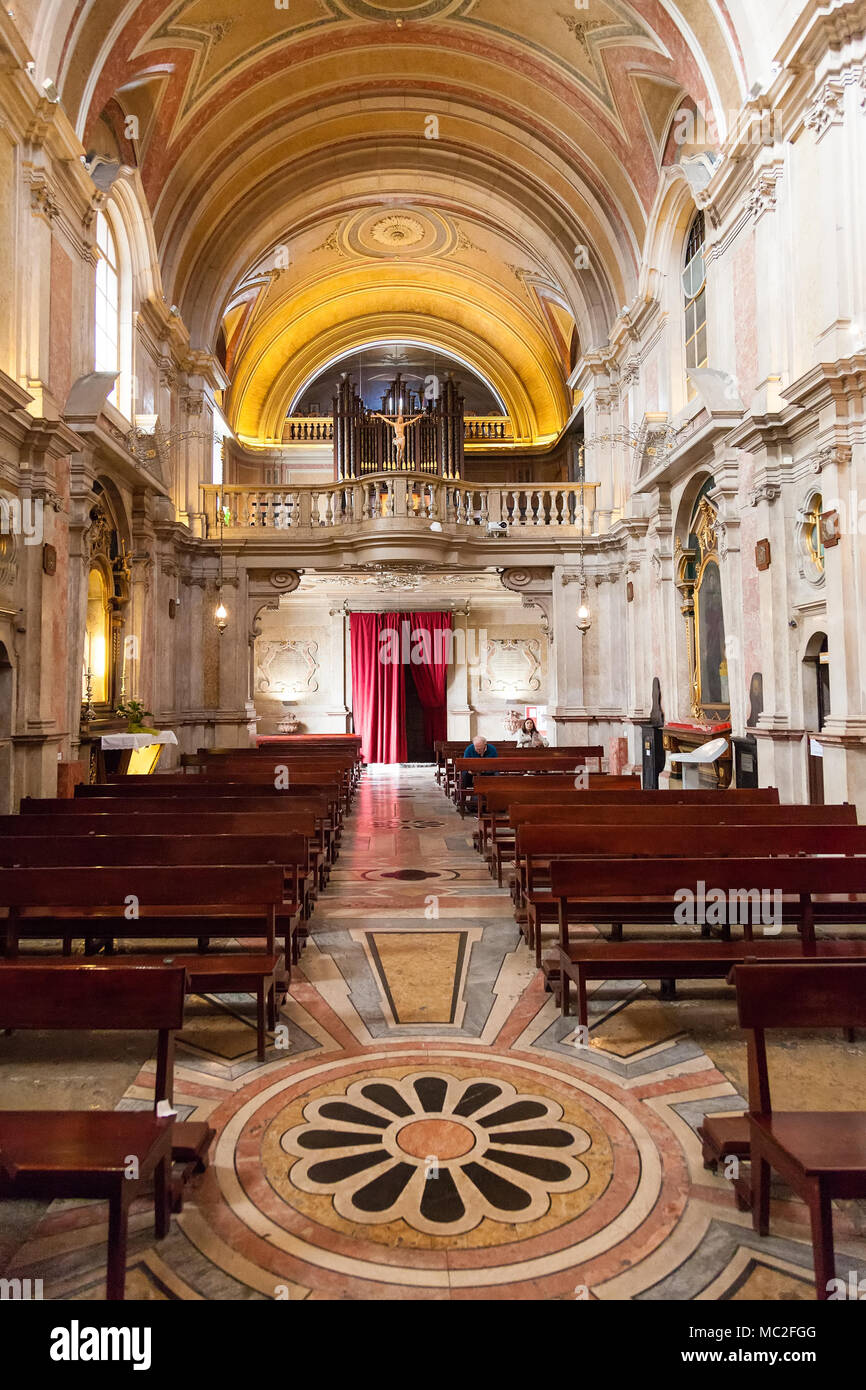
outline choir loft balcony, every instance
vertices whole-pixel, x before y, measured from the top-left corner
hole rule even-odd
[[[549,544],[572,548],[594,533],[597,484],[491,484],[450,480],[413,472],[387,472],[330,484],[273,486],[205,485],[202,489],[203,538],[245,542],[256,548],[275,549],[306,544],[317,549],[325,542],[351,546],[408,538],[417,543],[424,539],[437,547],[495,542],[505,546]]]
[[[512,421],[506,416],[476,416],[466,415],[463,421],[465,447],[471,452],[474,446],[500,443],[509,444],[514,443],[514,431]],[[282,441],[283,445],[300,444],[333,444],[335,429],[333,416],[294,416],[286,419]]]

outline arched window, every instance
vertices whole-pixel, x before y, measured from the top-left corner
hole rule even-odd
[[[702,368],[708,366],[706,271],[704,251],[705,245],[705,221],[703,212],[699,211],[692,222],[686,246],[683,279],[685,313],[686,369]],[[689,400],[695,399],[696,391],[694,384],[689,380],[688,393]]]
[[[120,372],[120,286],[119,265],[116,239],[106,216],[101,211],[97,217],[97,255],[95,310],[95,370],[105,372]],[[109,398],[116,405],[116,387]]]
[[[94,367],[96,371],[118,373],[117,381],[107,400],[130,420],[132,412],[132,287],[127,248],[104,211],[97,214],[96,232],[97,258],[95,293],[95,336]]]

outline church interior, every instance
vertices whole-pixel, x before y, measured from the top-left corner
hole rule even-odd
[[[866,1299],[866,468],[866,0],[290,0],[231,8],[219,0],[7,0],[0,26],[0,1301],[176,1304],[274,1301],[572,1301],[686,1309],[825,1303]]]

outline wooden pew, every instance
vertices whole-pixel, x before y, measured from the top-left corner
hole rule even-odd
[[[711,790],[643,791],[635,778],[620,779],[602,776],[601,781],[591,776],[589,788],[576,788],[573,776],[548,773],[542,778],[484,776],[476,779],[479,825],[486,816],[491,825],[495,819],[498,835],[500,826],[506,832],[510,805],[519,803],[540,804],[552,807],[591,805],[600,807],[625,803],[631,807],[714,804],[729,797],[732,803],[759,805],[778,804],[778,792],[774,789],[755,791],[730,791],[722,793]],[[482,853],[487,851],[479,833],[479,845]]]
[[[596,761],[601,772],[601,760],[606,755],[602,745],[573,745],[535,750],[520,750],[516,741],[506,742],[497,739],[492,741],[497,750],[496,762],[543,757],[553,760],[558,764],[575,765]],[[468,741],[446,743],[443,750],[445,783],[445,792],[455,803],[459,805],[459,779],[456,774],[455,761],[461,759],[469,745]],[[493,759],[484,759],[483,762],[493,762]],[[480,760],[469,759],[474,763]]]
[[[761,1237],[769,1234],[771,1169],[810,1207],[816,1292],[819,1301],[829,1299],[836,1274],[832,1216],[832,1201],[866,1199],[866,1112],[774,1112],[767,1060],[766,1033],[771,1030],[851,1029],[866,1026],[866,963],[801,962],[770,967],[750,961],[733,969],[740,1027],[746,1030],[749,1080],[748,1114],[751,1166],[753,1227]]]
[[[794,855],[866,855],[866,827],[812,824],[797,826],[785,823],[742,826],[707,822],[698,825],[693,818],[677,826],[642,826],[636,835],[634,825],[604,826],[578,826],[522,823],[517,832],[517,853],[520,864],[520,895],[525,914],[524,932],[529,946],[535,945],[537,965],[541,963],[541,926],[558,920],[558,905],[550,890],[550,869],[553,861],[609,858],[626,859],[753,857],[765,858]],[[622,940],[622,923],[613,923],[612,940]],[[650,912],[645,925],[656,920]],[[767,808],[778,812],[789,808]],[[664,911],[660,920],[668,920]]]
[[[263,937],[267,954],[274,955],[277,914],[283,909],[284,873],[278,864],[265,864],[240,868],[217,866],[133,866],[93,868],[0,868],[0,908],[8,909],[8,916],[0,920],[7,957],[16,957],[20,938],[37,939],[60,938],[67,947],[73,939],[99,935],[143,940],[163,936],[205,941],[215,936]],[[135,899],[139,917],[128,917],[129,899]]]
[[[725,858],[553,860],[550,867],[551,893],[558,903],[560,1000],[563,1014],[569,1013],[570,982],[577,986],[579,1024],[588,1026],[586,984],[589,979],[725,979],[733,966],[748,958],[775,959],[834,956],[846,959],[866,955],[866,941],[815,941],[815,916],[825,923],[843,920],[849,925],[866,923],[866,857]],[[611,924],[625,920],[641,921],[664,912],[673,923],[678,893],[701,883],[724,892],[778,890],[783,893],[784,921],[797,925],[799,935],[792,939],[755,939],[747,926],[742,940],[717,942],[702,940],[625,943],[594,939],[570,940],[569,925],[576,921]]]
[[[170,1226],[170,1176],[174,1118],[157,1116],[156,1105],[161,1099],[171,1101],[174,1033],[182,1027],[186,976],[182,968],[106,970],[100,966],[69,965],[24,970],[9,963],[0,965],[0,1027],[7,1029],[61,1029],[156,1030],[158,1035],[155,1111],[0,1111],[0,1199],[90,1198],[109,1202],[107,1298],[112,1301],[124,1299],[129,1205],[148,1180],[154,1180],[155,1236],[166,1237]],[[128,1177],[130,1154],[138,1159],[138,1177]]]
[[[226,753],[221,755],[201,754],[198,761],[198,776],[226,776],[234,778],[285,780],[286,774],[292,780],[312,779],[327,783],[337,780],[343,786],[348,809],[358,781],[359,769],[353,758],[345,753],[329,754],[301,754],[270,749]]]
[[[698,804],[684,800],[690,793],[664,793],[670,799],[661,804],[629,801],[618,805],[594,806],[583,799],[580,803],[540,802],[511,802],[507,807],[509,827],[515,837],[521,825],[590,826],[634,826],[636,837],[642,833],[642,827],[715,824],[724,825],[828,825],[851,826],[858,824],[856,807],[850,804],[818,807],[806,806],[753,805],[726,795]],[[511,894],[520,905],[523,873],[518,855]],[[488,802],[498,810],[496,793],[489,793]]]
[[[201,834],[216,841],[228,836],[270,839],[278,832],[279,837],[301,835],[307,843],[307,856],[298,873],[298,901],[303,919],[309,915],[324,858],[324,850],[318,838],[317,817],[311,812],[299,812],[293,807],[290,813],[281,812],[276,821],[271,813],[242,813],[210,811],[197,813],[195,823]],[[40,839],[47,837],[52,840],[129,836],[129,821],[122,821],[109,811],[83,816],[72,809],[67,816],[58,813],[0,817],[0,844],[3,837]],[[136,838],[162,837],[178,841],[189,836],[190,816],[176,806],[172,812],[151,814],[149,807],[135,814],[134,822]],[[254,855],[248,862],[267,861],[268,854]]]
[[[0,869],[0,908],[8,908],[8,917],[1,919],[6,959],[17,959],[20,938],[41,939],[62,938],[64,956],[69,957],[73,938],[119,937],[140,940],[167,938],[195,938],[200,946],[214,936],[265,937],[265,951],[224,952],[196,957],[175,957],[186,965],[191,987],[197,992],[252,992],[257,998],[257,1029],[259,1058],[264,1061],[267,1023],[275,1027],[277,978],[282,962],[275,949],[276,914],[283,908],[284,870],[278,863],[229,868],[153,864],[148,867],[50,867]],[[292,955],[291,922],[283,925],[286,973],[290,971]],[[129,918],[125,914],[134,900],[136,916]]]
[[[76,797],[72,799],[49,799],[23,798],[21,804],[21,816],[53,816],[63,820],[73,817],[109,816],[118,825],[125,825],[131,815],[168,816],[182,813],[189,818],[216,813],[255,814],[271,816],[270,833],[277,832],[299,814],[313,813],[316,818],[317,834],[328,864],[337,859],[338,828],[335,820],[333,799],[322,795],[298,795],[289,790],[283,793],[260,791],[239,796],[219,788],[199,789],[177,793],[175,788],[168,788],[160,796],[139,790],[128,797],[112,791],[107,795]]]
[[[479,851],[487,860],[492,872],[496,872],[498,885],[502,887],[502,869],[509,847],[513,851],[514,838],[508,823],[509,796],[514,794],[512,788],[519,788],[528,781],[535,782],[534,778],[508,776],[500,780],[486,775],[476,781],[477,827],[473,839]],[[556,778],[555,786],[563,788],[562,795],[585,796],[591,792],[594,799],[598,796],[630,799],[641,792],[640,778],[632,776],[611,776],[607,774],[588,774],[579,790],[575,785],[575,777],[572,772],[563,784],[556,774],[545,774],[544,781],[551,775]]]
[[[205,760],[194,780],[217,780],[254,785],[270,784],[284,790],[286,784],[298,786],[325,786],[336,783],[339,787],[345,813],[350,809],[355,787],[354,768],[350,761],[313,761],[255,755],[240,758],[230,756]],[[119,780],[134,784],[134,779],[124,778]],[[188,779],[186,774],[177,780],[185,783]]]
[[[445,794],[452,798],[454,763],[454,758],[461,757],[471,742],[471,738],[461,740],[442,740],[434,742],[434,754],[436,761],[436,779],[439,784],[444,779]],[[492,741],[499,752],[517,752],[517,740],[502,741],[497,739]]]
[[[280,917],[290,914],[291,957],[286,959],[286,977],[291,978],[291,964],[298,960],[300,944],[294,919],[296,912],[302,921],[310,914],[306,900],[308,889],[309,842],[306,836],[297,834],[251,836],[227,835],[212,836],[204,825],[198,835],[178,834],[142,835],[134,820],[128,832],[109,835],[81,834],[77,836],[0,835],[0,867],[74,867],[78,866],[211,865],[247,867],[255,863],[281,864],[286,881]]]
[[[599,747],[555,751],[543,750],[484,759],[457,757],[454,761],[456,803],[461,815],[465,815],[467,798],[474,795],[480,778],[484,776],[524,776],[548,774],[566,779],[570,776],[572,785],[578,771],[593,761],[600,761],[603,750]]]

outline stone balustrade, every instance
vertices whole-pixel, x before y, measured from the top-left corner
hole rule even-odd
[[[283,433],[283,444],[312,443],[332,443],[334,436],[333,416],[317,417],[291,417],[286,420]],[[466,416],[464,421],[465,441],[469,444],[512,441],[514,437],[511,420],[507,417]]]
[[[386,521],[461,531],[505,524],[511,533],[534,531],[581,533],[581,490],[585,509],[584,523],[587,535],[592,534],[597,484],[574,485],[568,484],[514,485],[451,481],[416,473],[384,473],[327,485],[244,486],[208,485],[202,488],[206,536],[217,534],[223,508],[223,529],[238,532],[253,528],[309,535],[355,527],[376,528]]]

